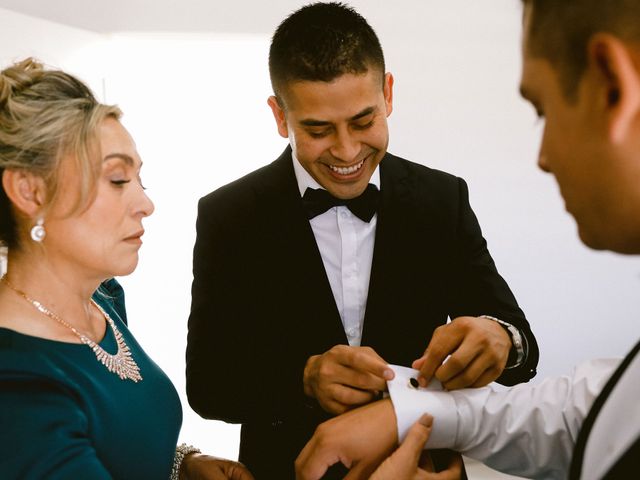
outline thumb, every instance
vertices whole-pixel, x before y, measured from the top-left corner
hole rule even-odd
[[[391,480],[415,478],[416,471],[419,469],[419,460],[425,444],[429,437],[433,420],[430,415],[424,414],[417,422],[413,424],[404,440],[398,449],[389,457],[384,461],[371,478],[371,480]]]
[[[430,435],[433,423],[433,417],[428,414],[423,414],[417,422],[413,424],[399,448],[393,454],[401,464],[409,463],[417,465],[425,445]]]

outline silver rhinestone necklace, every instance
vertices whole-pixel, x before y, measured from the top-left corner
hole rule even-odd
[[[37,309],[38,311],[56,321],[71,330],[80,340],[84,344],[90,347],[96,356],[97,360],[105,366],[111,373],[115,373],[122,380],[131,380],[136,383],[142,380],[139,368],[132,356],[129,348],[126,344],[122,335],[109,315],[92,299],[91,302],[101,313],[104,317],[112,330],[117,344],[117,350],[116,354],[110,354],[86,335],[82,333],[46,307],[38,301],[31,298],[24,292],[16,288],[7,280],[5,275],[1,280],[11,289]]]

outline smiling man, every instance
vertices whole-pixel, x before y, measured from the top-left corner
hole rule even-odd
[[[417,373],[401,369],[390,383],[391,400],[381,400],[324,423],[296,461],[300,480],[315,480],[338,459],[364,473],[405,435],[411,422],[421,418],[411,429],[404,442],[371,478],[378,480],[432,479],[418,464],[421,448],[452,448],[504,472],[536,479],[611,480],[638,478],[640,470],[640,342],[624,358],[591,360],[576,367],[570,375],[547,379],[538,385],[519,385],[503,392],[488,388],[450,392],[421,391],[407,387],[407,378]],[[522,80],[520,90],[545,122],[538,165],[556,178],[568,211],[574,216],[581,240],[591,248],[629,254],[640,254],[640,2],[627,0],[525,0]],[[427,411],[433,418],[422,416]]]
[[[294,477],[294,460],[321,421],[378,399],[393,374],[387,363],[420,367],[422,384],[434,376],[449,389],[483,386],[495,380],[508,385],[529,380],[535,373],[539,351],[528,324],[509,289],[497,271],[468,200],[468,189],[463,179],[404,160],[387,152],[389,137],[387,120],[393,109],[393,76],[387,72],[379,39],[363,17],[350,8],[337,3],[316,3],[302,8],[283,21],[273,36],[268,62],[274,94],[268,100],[280,135],[289,140],[289,146],[275,162],[209,194],[200,201],[194,257],[194,278],[187,353],[187,390],[191,406],[202,416],[242,424],[240,458],[259,479],[286,479]]]

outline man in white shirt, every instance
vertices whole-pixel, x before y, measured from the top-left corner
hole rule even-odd
[[[569,376],[548,379],[537,385],[519,385],[503,392],[488,388],[440,392],[435,384],[424,390],[414,382],[420,372],[397,366],[389,388],[391,398],[358,409],[323,424],[297,460],[298,479],[318,479],[326,466],[339,460],[352,467],[350,478],[365,478],[409,431],[406,442],[374,473],[375,480],[429,479],[434,477],[420,466],[420,451],[425,448],[452,448],[507,473],[542,479],[628,479],[640,477],[640,342],[622,359],[593,360],[577,367]],[[538,162],[541,169],[556,176],[567,209],[577,222],[579,236],[588,247],[628,254],[640,254],[640,2],[624,0],[524,0],[525,10],[521,92],[546,122]]]

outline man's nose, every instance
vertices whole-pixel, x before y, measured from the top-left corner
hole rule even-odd
[[[331,153],[334,157],[343,161],[346,163],[352,163],[357,157],[360,151],[360,143],[348,130],[343,132],[338,132],[335,138],[335,143],[331,149]]]

